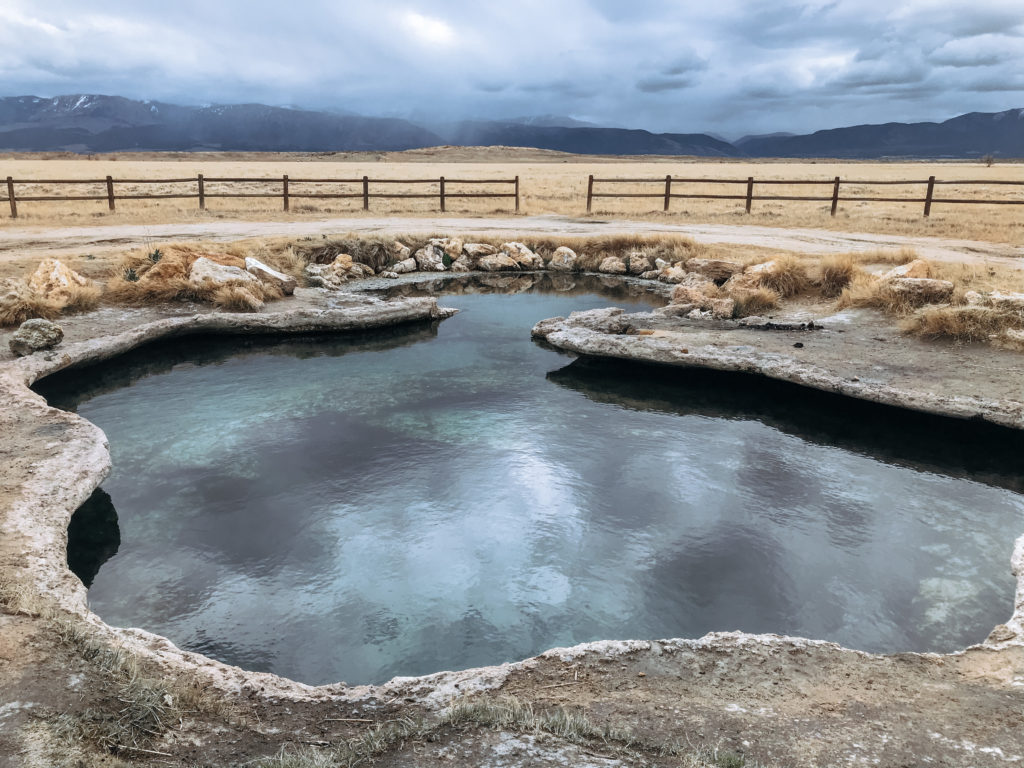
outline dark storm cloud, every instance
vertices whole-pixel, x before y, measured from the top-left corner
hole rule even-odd
[[[163,3],[117,0],[86,4],[76,0],[4,0],[0,5],[0,78],[6,95],[95,92],[190,103],[251,101],[445,120],[555,114],[601,123],[675,131],[711,131],[726,135],[784,130],[805,131],[851,123],[941,119],[967,111],[993,111],[1018,106],[1024,62],[1024,4],[1019,0],[723,0],[711,4],[685,0],[526,0],[504,4],[459,0],[410,0],[395,2],[299,0],[286,4],[193,0]]]

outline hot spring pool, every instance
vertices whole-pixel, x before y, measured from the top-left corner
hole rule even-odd
[[[604,638],[696,637],[714,629],[774,632],[827,639],[867,651],[949,651],[980,640],[1012,612],[1013,584],[1008,564],[1014,538],[1024,531],[1024,440],[1006,430],[915,415],[756,379],[570,359],[530,340],[529,329],[540,319],[605,305],[645,312],[659,300],[617,286],[611,299],[598,279],[580,279],[572,291],[555,291],[550,281],[518,295],[458,294],[441,301],[463,311],[445,322],[352,336],[276,339],[187,339],[148,346],[100,367],[67,372],[36,387],[56,406],[75,410],[104,429],[110,440],[114,472],[71,522],[68,562],[89,583],[91,607],[110,624],[143,627],[222,661],[311,683],[363,683],[524,658],[548,648]]]

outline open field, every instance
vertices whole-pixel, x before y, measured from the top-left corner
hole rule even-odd
[[[863,181],[913,180],[921,183],[905,186],[843,185],[841,195],[921,198],[929,174],[941,180],[1024,181],[1024,165],[1010,163],[950,162],[747,161],[674,158],[615,158],[575,156],[537,150],[440,148],[399,153],[353,153],[294,155],[151,153],[85,157],[34,155],[10,155],[0,158],[0,176],[19,179],[191,178],[199,174],[217,177],[291,177],[291,211],[283,212],[280,198],[208,199],[206,211],[199,211],[197,200],[118,200],[117,212],[109,213],[105,202],[27,202],[19,207],[19,219],[0,217],[0,229],[126,223],[155,224],[218,220],[299,220],[341,216],[372,217],[400,213],[407,216],[437,215],[437,199],[371,200],[370,212],[363,212],[361,199],[305,200],[296,197],[304,192],[357,193],[360,185],[304,185],[293,179],[316,178],[424,179],[445,176],[449,181],[448,191],[509,191],[508,185],[457,190],[454,178],[521,178],[522,215],[555,214],[585,217],[587,177],[591,172],[601,178],[652,178],[652,185],[605,185],[600,191],[662,193],[664,176],[704,178],[832,180],[835,176]],[[756,201],[749,216],[737,200],[672,200],[672,211],[663,214],[660,198],[636,198],[620,200],[595,199],[593,219],[624,216],[665,223],[727,223],[963,238],[1024,245],[1024,208],[1004,205],[935,205],[930,218],[923,218],[921,203],[840,202],[837,217],[829,216],[829,202]],[[506,215],[513,209],[512,199],[449,199],[447,216]],[[956,186],[939,187],[935,197],[978,197],[997,201],[1021,197],[1020,186]],[[103,183],[92,186],[18,186],[17,195],[105,195]],[[171,185],[117,185],[117,194],[196,194],[196,181]],[[828,196],[832,187],[775,185],[755,190],[755,194]],[[674,193],[737,194],[742,187],[676,184]],[[279,185],[207,185],[206,192],[280,192]],[[437,192],[437,184],[413,191]]]

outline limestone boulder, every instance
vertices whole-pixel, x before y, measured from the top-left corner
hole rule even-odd
[[[399,279],[399,274],[393,271],[385,270],[380,273],[379,277],[386,279]]]
[[[713,318],[718,319],[728,319],[732,318],[735,312],[736,303],[734,299],[729,298],[710,299],[710,310]]]
[[[447,238],[436,238],[429,240],[429,244],[439,248],[453,260],[462,255],[464,251],[464,244],[462,238],[452,237]]]
[[[479,243],[468,243],[463,246],[462,253],[472,259],[477,259],[483,256],[495,254],[499,252],[498,248],[492,245]]]
[[[954,291],[954,286],[952,282],[926,278],[894,278],[886,281],[887,286],[892,293],[905,299],[916,306],[931,303],[944,303],[949,301]]]
[[[463,254],[453,261],[449,268],[450,271],[455,272],[471,272],[474,268],[474,259],[464,252]]]
[[[513,241],[502,244],[501,248],[501,252],[505,253],[514,260],[521,269],[528,270],[537,270],[544,269],[544,259],[534,252],[523,243]]]
[[[411,258],[412,254],[411,249],[407,246],[399,241],[396,240],[391,247],[395,262]]]
[[[330,266],[334,271],[339,273],[346,272],[353,266],[354,261],[351,255],[343,253],[337,255],[330,265]]]
[[[444,251],[440,246],[433,244],[429,244],[417,250],[414,257],[419,270],[430,272],[437,272],[446,271],[445,259],[446,255]]]
[[[37,318],[26,320],[14,333],[9,340],[9,347],[16,356],[25,356],[37,351],[49,349],[54,347],[61,343],[64,335],[61,326],[49,320]]]
[[[336,289],[341,287],[348,279],[347,271],[339,273],[334,270],[330,264],[307,264],[304,269],[304,274],[311,286],[329,289]]]
[[[414,258],[410,257],[397,262],[391,267],[391,271],[392,271],[398,274],[404,274],[417,271],[418,266],[417,262]]]
[[[647,271],[639,275],[640,279],[651,280],[655,280],[659,277],[660,271],[656,269]]]
[[[59,307],[66,306],[70,301],[73,293],[79,289],[91,286],[93,282],[71,269],[61,261],[54,259],[43,259],[29,278],[27,283],[33,292]]]
[[[352,278],[357,279],[372,277],[375,275],[373,268],[368,265],[361,263],[354,263],[347,269],[348,276]]]
[[[994,291],[985,297],[985,303],[997,309],[1018,313],[1024,313],[1024,293],[1017,293]]]
[[[624,274],[628,271],[625,262],[619,257],[610,256],[604,259],[599,266],[598,271],[605,274],[614,274],[619,275]]]
[[[898,266],[888,271],[881,276],[881,279],[886,280],[897,278],[931,278],[930,264],[926,261],[921,259],[916,259],[906,264]]]
[[[737,262],[718,259],[691,258],[684,263],[686,270],[699,273],[716,283],[723,283],[735,275],[743,272],[743,265]]]
[[[571,249],[565,246],[561,246],[555,250],[548,264],[550,270],[561,272],[575,272],[578,255]]]
[[[239,267],[222,265],[206,257],[198,257],[191,266],[189,274],[189,281],[194,284],[213,283],[219,285],[230,283],[243,283],[260,284],[260,280],[257,276]]]
[[[689,272],[682,267],[678,266],[669,266],[660,270],[657,279],[661,282],[672,284],[675,283],[680,283],[687,279]]]
[[[623,309],[614,307],[585,311],[572,312],[568,318],[559,317],[541,321],[534,326],[531,334],[535,337],[546,338],[548,334],[561,327],[580,327],[607,334],[625,334],[634,330],[634,326],[627,320]]]
[[[690,285],[682,283],[676,285],[672,292],[671,303],[676,304],[692,304],[704,309],[710,309],[712,298],[717,292],[715,285],[709,282],[696,285]]]
[[[521,265],[509,254],[502,252],[496,254],[488,255],[481,257],[477,262],[477,269],[488,272],[507,271],[518,271]]]
[[[661,271],[671,268],[673,264],[660,258],[656,258],[654,261],[654,268]]]
[[[653,269],[653,264],[647,254],[642,251],[631,251],[626,258],[626,262],[629,273],[638,276]]]
[[[250,257],[246,257],[245,261],[246,269],[249,273],[254,275],[263,282],[277,286],[286,295],[292,295],[297,284],[295,278],[275,270],[257,259]]]

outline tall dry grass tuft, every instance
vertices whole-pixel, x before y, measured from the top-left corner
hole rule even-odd
[[[13,326],[19,325],[26,320],[35,318],[54,319],[60,314],[61,308],[57,303],[46,299],[38,294],[23,280],[13,278],[0,281],[0,327]]]
[[[220,285],[210,293],[209,300],[217,307],[232,311],[242,311],[251,312],[260,310],[263,306],[263,299],[247,284],[233,283]]]
[[[734,316],[738,318],[761,314],[779,307],[781,300],[779,294],[769,288],[755,288],[753,289],[735,289],[728,291],[728,296],[735,301],[735,307]]]
[[[867,308],[876,309],[888,314],[905,316],[911,313],[927,302],[921,297],[894,291],[888,281],[878,279],[870,274],[858,272],[850,283],[840,294],[837,304],[837,309],[856,308]]]
[[[83,286],[73,285],[63,290],[68,295],[68,300],[61,311],[66,314],[91,311],[99,305],[102,294],[101,288],[93,283]]]
[[[926,308],[914,314],[903,322],[903,329],[910,334],[934,339],[947,338],[962,342],[977,341],[986,341],[1007,331],[1024,329],[1024,319],[1019,314],[981,306],[942,306]]]
[[[836,298],[849,286],[858,270],[852,257],[848,255],[841,255],[823,259],[820,265],[820,274],[817,282],[823,297],[828,298]]]
[[[773,264],[772,269],[767,269],[758,275],[757,282],[763,288],[773,291],[783,298],[788,298],[798,295],[811,287],[812,282],[803,263],[797,258],[790,256],[779,256],[772,260]]]

